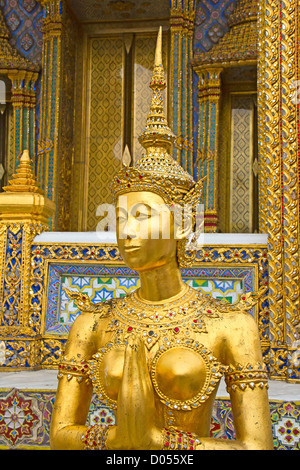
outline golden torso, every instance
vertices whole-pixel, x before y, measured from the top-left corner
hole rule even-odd
[[[109,443],[109,449],[161,449],[161,429],[176,429],[201,437],[201,442],[213,448],[223,448],[223,441],[210,439],[210,430],[212,411],[220,380],[224,374],[235,416],[239,441],[224,445],[233,448],[243,448],[244,441],[255,447],[272,448],[272,437],[268,412],[267,389],[267,375],[262,361],[257,327],[252,316],[240,307],[217,301],[188,287],[174,297],[161,301],[146,301],[139,298],[138,292],[119,299],[94,304],[82,294],[72,294],[82,312],[72,327],[64,356],[59,367],[59,384],[51,430],[55,448],[82,448],[82,437],[86,429],[85,424],[93,392],[98,396],[99,401],[114,410],[118,425],[112,427]],[[253,433],[257,436],[252,443],[251,438]],[[262,421],[265,431],[260,430]],[[131,436],[136,432],[134,443]],[[243,297],[248,302],[248,294]]]
[[[152,302],[148,304],[141,300],[136,293],[106,304],[107,311],[97,323],[97,338],[96,351],[88,362],[88,371],[94,390],[102,402],[113,408],[117,407],[117,400],[123,373],[125,349],[128,340],[137,336],[142,337],[145,347],[147,365],[154,389],[157,414],[157,426],[176,426],[205,436],[209,435],[211,411],[220,380],[225,370],[223,353],[224,335],[222,331],[223,319],[216,311],[212,299],[188,287],[184,293],[170,300],[166,303]]]

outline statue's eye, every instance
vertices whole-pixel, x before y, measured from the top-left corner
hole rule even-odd
[[[141,221],[148,219],[150,216],[151,215],[147,212],[139,211],[137,211],[135,216],[136,220]]]
[[[119,213],[116,217],[116,221],[119,223],[123,223],[127,221],[127,216],[125,214]]]

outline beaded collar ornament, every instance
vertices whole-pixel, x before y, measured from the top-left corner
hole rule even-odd
[[[122,163],[122,167],[113,180],[112,188],[115,201],[120,194],[133,191],[149,191],[154,192],[160,195],[168,205],[177,204],[181,205],[190,204],[195,205],[200,202],[202,193],[202,181],[195,183],[191,175],[182,168],[170,155],[171,147],[175,139],[175,136],[169,127],[164,113],[163,104],[163,91],[166,87],[166,83],[162,61],[162,28],[160,28],[158,35],[156,48],[154,69],[150,87],[153,91],[152,100],[150,110],[144,130],[140,136],[139,141],[146,151],[146,152],[137,162],[133,168]]]

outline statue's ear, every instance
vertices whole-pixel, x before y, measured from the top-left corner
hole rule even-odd
[[[197,214],[199,204],[202,198],[203,184],[206,177],[193,184],[194,185],[190,190],[183,198],[183,205],[174,205],[172,209],[174,212],[174,225],[175,235],[178,240],[181,240],[189,238],[191,234],[195,229],[194,225],[197,218],[196,214]]]

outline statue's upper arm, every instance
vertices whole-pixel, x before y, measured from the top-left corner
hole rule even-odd
[[[268,385],[266,368],[263,362],[258,328],[254,319],[250,314],[244,313],[239,314],[237,313],[229,319],[230,325],[230,333],[227,340],[228,349],[227,354],[227,360],[228,370],[225,377],[227,388],[230,395],[233,418],[237,440],[242,441],[248,449],[271,449],[273,445],[272,432],[267,391]]]

